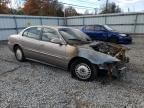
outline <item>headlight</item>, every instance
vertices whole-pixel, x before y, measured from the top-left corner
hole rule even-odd
[[[120,36],[124,36],[124,37],[128,35],[124,34],[119,34]]]

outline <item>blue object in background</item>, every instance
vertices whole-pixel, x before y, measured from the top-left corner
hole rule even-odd
[[[92,25],[90,26],[86,26],[82,27],[81,31],[82,31],[88,35],[92,40],[97,40],[111,42],[122,44],[128,44],[132,43],[132,37],[128,34],[118,32],[114,30],[107,25]]]

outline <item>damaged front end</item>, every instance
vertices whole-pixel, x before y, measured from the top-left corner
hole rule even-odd
[[[130,62],[129,61],[129,57],[126,56],[126,51],[129,50],[129,49],[121,45],[111,43],[105,42],[95,42],[91,44],[90,47],[91,47],[96,51],[109,55],[118,59],[119,60],[121,61],[117,62],[111,63],[111,61],[107,61],[106,63],[102,64],[99,65],[99,69],[101,69],[108,70],[108,74],[111,80],[112,75],[113,76],[115,76],[119,78],[125,74],[126,74],[126,63]],[[104,57],[103,59],[105,59]]]

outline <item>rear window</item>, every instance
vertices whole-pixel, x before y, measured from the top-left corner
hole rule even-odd
[[[23,36],[30,38],[37,39],[38,41],[41,37],[40,38],[41,34],[41,28],[39,27],[32,27],[28,29],[23,32]]]
[[[105,30],[105,28],[103,26],[99,25],[93,25],[91,26],[87,26],[85,27],[85,31],[96,31]]]

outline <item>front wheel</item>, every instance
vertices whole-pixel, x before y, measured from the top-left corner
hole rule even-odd
[[[114,43],[118,43],[118,40],[115,38],[113,36],[110,40],[110,42]]]
[[[21,48],[17,46],[15,49],[15,56],[17,60],[22,62],[22,60],[23,62],[25,58],[23,52]]]
[[[82,60],[78,60],[74,62],[73,62],[71,66],[71,72],[72,76],[76,77],[78,80],[87,81],[91,81],[95,79],[97,74],[97,68],[89,62]]]

